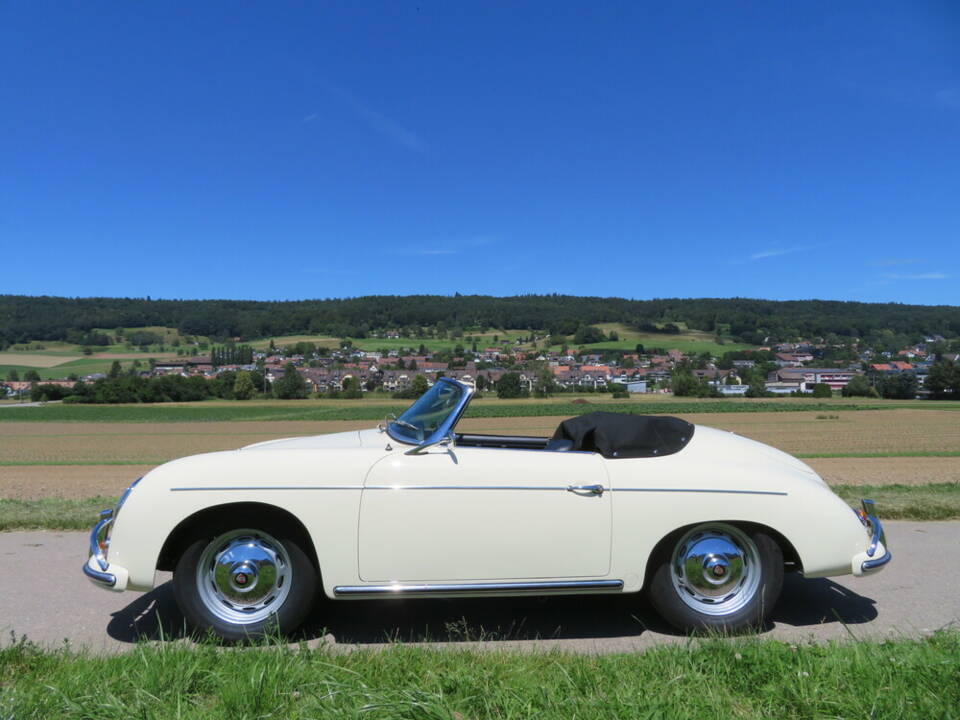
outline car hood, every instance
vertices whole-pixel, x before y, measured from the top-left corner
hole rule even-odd
[[[347,449],[365,447],[369,447],[386,442],[386,437],[377,428],[368,430],[352,431],[321,435],[273,440],[252,444],[241,448],[242,451],[283,450],[292,449]]]

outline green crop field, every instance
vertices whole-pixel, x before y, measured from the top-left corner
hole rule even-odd
[[[399,401],[386,404],[358,401],[352,406],[320,400],[285,403],[187,403],[120,405],[75,405],[52,403],[44,406],[24,408],[0,414],[0,422],[181,422],[226,421],[257,422],[276,420],[380,420],[388,413],[400,413],[410,404]],[[578,404],[572,402],[522,403],[478,402],[471,404],[465,418],[494,418],[580,415],[597,410],[643,414],[727,413],[760,412],[767,413],[825,411],[838,409],[835,404],[828,402],[796,402],[792,400],[754,403],[731,400],[702,400],[698,402],[652,402],[632,401]],[[844,404],[843,409],[849,411],[874,410],[885,406],[869,403],[855,404]],[[935,409],[949,409],[938,404]]]

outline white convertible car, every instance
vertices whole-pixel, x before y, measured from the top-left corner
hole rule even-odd
[[[471,386],[443,377],[406,411],[375,429],[265,442],[237,450],[191,456],[164,464],[131,485],[113,510],[105,510],[90,537],[90,557],[82,570],[96,585],[116,591],[152,589],[156,570],[173,570],[176,601],[193,627],[235,640],[278,628],[289,632],[304,620],[320,591],[332,599],[635,593],[644,589],[658,612],[676,628],[734,630],[763,623],[778,599],[785,570],[816,577],[877,572],[892,559],[871,501],[852,511],[810,467],[785,453],[734,434],[667,417],[593,413],[562,422],[552,438],[467,434],[454,431],[474,392]]]

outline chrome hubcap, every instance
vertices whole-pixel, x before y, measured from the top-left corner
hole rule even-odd
[[[197,584],[202,602],[209,611],[222,620],[236,624],[260,623],[281,607],[289,592],[292,572],[288,555],[282,544],[267,534],[256,530],[242,529],[229,532],[214,539],[203,551],[197,570]]]
[[[733,526],[719,523],[699,526],[687,533],[676,546],[671,563],[671,578],[681,600],[697,612],[718,616],[735,613],[749,603],[757,591],[760,579],[760,557],[755,544],[744,532]]]

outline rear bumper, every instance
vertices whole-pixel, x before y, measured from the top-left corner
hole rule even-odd
[[[862,504],[862,513],[858,513],[863,523],[868,529],[870,536],[869,544],[865,552],[859,553],[853,558],[851,570],[855,576],[862,576],[878,572],[892,560],[892,554],[886,545],[885,533],[881,524],[875,513],[873,500],[863,499]]]
[[[129,575],[126,569],[109,563],[106,557],[106,550],[109,544],[108,531],[113,519],[113,510],[103,510],[100,515],[100,519],[91,531],[89,541],[89,556],[82,568],[83,572],[92,583],[102,588],[117,591],[125,590]]]

